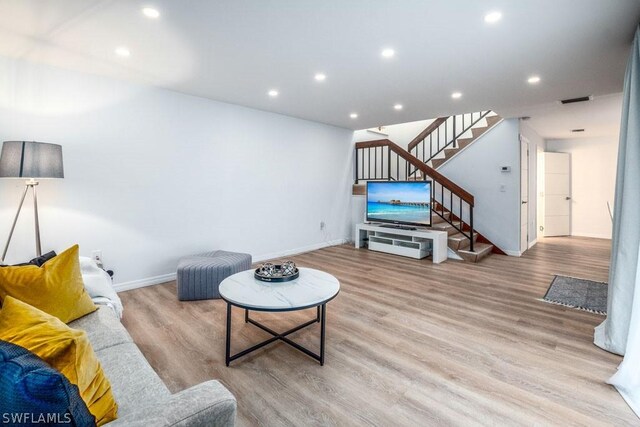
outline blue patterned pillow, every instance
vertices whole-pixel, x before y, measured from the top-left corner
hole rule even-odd
[[[40,426],[95,426],[95,419],[80,396],[77,386],[71,384],[65,376],[50,366],[36,355],[21,347],[5,341],[0,340],[0,425]]]

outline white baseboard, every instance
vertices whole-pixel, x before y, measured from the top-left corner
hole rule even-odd
[[[511,256],[519,257],[523,254],[520,251],[504,250],[503,251],[506,255]]]
[[[594,233],[596,234],[588,233],[572,233],[572,236],[581,237],[595,238],[602,239],[612,239],[612,236],[608,234],[600,234]]]
[[[528,247],[528,249],[532,248],[536,243],[537,245],[537,238],[533,240],[534,241],[529,242]]]
[[[316,250],[321,249],[327,247],[339,245],[344,244],[350,241],[347,239],[337,239],[332,241],[323,242],[307,246],[280,252],[276,252],[267,254],[259,255],[253,257],[253,262],[259,262],[272,259],[295,255]]]
[[[176,279],[176,272],[167,274],[141,279],[116,284],[115,283],[113,287],[116,292],[120,292],[139,288],[149,286],[155,285],[172,281]]]
[[[255,256],[253,258],[253,262],[259,262],[272,259],[290,256],[320,249],[327,247],[348,243],[348,239],[338,239],[284,251]],[[121,292],[144,287],[155,285],[172,281],[176,279],[176,272],[162,275],[146,278],[115,284],[113,286],[116,292]]]

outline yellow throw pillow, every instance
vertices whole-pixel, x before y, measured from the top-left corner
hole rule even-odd
[[[17,266],[0,268],[0,302],[4,302],[6,296],[11,296],[58,318],[66,324],[97,309],[85,289],[79,262],[79,246],[75,245],[45,263],[42,267],[32,266]]]
[[[96,420],[98,426],[117,419],[117,406],[108,381],[84,331],[70,328],[58,319],[38,309],[7,295],[0,310],[0,339],[22,347],[35,354],[64,375],[70,382],[78,387],[81,397]]]

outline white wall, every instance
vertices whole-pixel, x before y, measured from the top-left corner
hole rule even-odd
[[[520,157],[519,126],[518,119],[507,119],[498,124],[494,128],[442,166],[438,171],[475,196],[474,219],[474,228],[505,252],[512,255],[519,255],[520,213]],[[511,172],[505,173],[500,171],[500,166],[511,166]],[[500,191],[502,185],[505,191]]]
[[[529,177],[528,206],[528,242],[530,248],[536,242],[537,236],[537,197],[538,178],[537,151],[539,146],[545,151],[545,141],[540,135],[525,122],[520,121],[520,133],[529,144]]]
[[[60,250],[79,242],[83,256],[101,248],[106,266],[115,270],[117,283],[168,277],[175,269],[179,257],[208,250],[219,249],[248,252],[261,259],[285,252],[308,249],[350,237],[352,166],[352,131],[163,90],[37,65],[0,58],[0,140],[32,140],[63,144],[66,179],[43,181],[38,188],[43,250]],[[33,213],[28,199],[9,251],[8,262],[22,261],[33,256]],[[0,183],[0,240],[3,245],[23,187],[23,181],[2,179]],[[325,221],[328,229],[320,231],[320,221]]]
[[[354,132],[354,136],[353,141],[356,142],[383,139],[388,139],[406,149],[408,145],[413,139],[430,125],[435,120],[431,119],[424,120],[386,126],[382,130],[382,134],[365,129]]]
[[[572,202],[571,235],[611,239],[612,225],[607,207],[607,201],[613,208],[617,162],[618,140],[618,135],[609,137],[569,139],[563,140],[548,140],[546,144],[547,151],[571,153],[571,184]]]

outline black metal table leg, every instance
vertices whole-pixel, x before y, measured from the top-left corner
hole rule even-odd
[[[326,318],[326,304],[322,304],[321,323],[321,330],[320,353],[320,363],[322,367],[324,365],[325,347],[325,340]]]
[[[232,305],[228,303],[227,304],[226,337],[226,350],[225,361],[227,368],[229,365],[230,361],[231,327],[231,315]]]
[[[316,317],[313,319],[281,333],[279,333],[261,324],[253,319],[249,315],[249,309],[245,309],[245,322],[253,324],[268,333],[272,335],[272,337],[262,342],[233,355],[231,355],[231,304],[227,303],[227,324],[226,347],[225,362],[228,367],[230,362],[246,355],[275,341],[280,340],[313,358],[324,365],[325,339],[325,334],[326,324],[325,320],[326,314],[326,304],[317,307]],[[320,354],[315,353],[288,338],[286,336],[319,322],[321,323]]]

